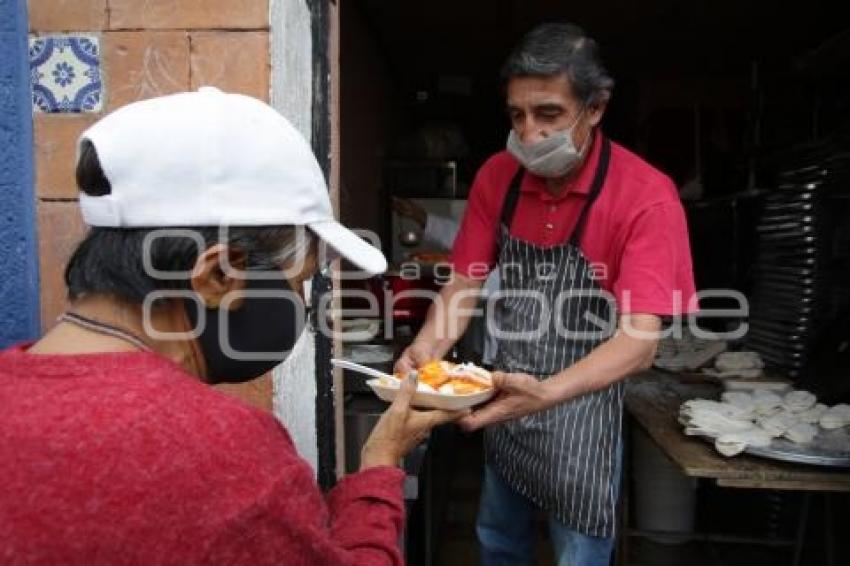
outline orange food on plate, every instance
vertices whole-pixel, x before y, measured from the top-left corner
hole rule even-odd
[[[425,364],[418,369],[419,383],[427,386],[442,394],[455,395],[466,395],[480,392],[492,387],[489,371],[470,363],[458,364],[445,361],[435,360]]]
[[[444,384],[450,379],[446,372],[446,370],[440,361],[432,361],[419,368],[418,372],[419,376],[419,381],[428,385],[435,389],[437,389]]]

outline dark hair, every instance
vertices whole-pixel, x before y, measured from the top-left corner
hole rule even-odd
[[[511,78],[525,76],[554,76],[566,73],[573,90],[580,101],[586,105],[591,105],[599,102],[613,90],[614,81],[602,63],[597,42],[585,34],[583,29],[573,24],[565,23],[547,23],[536,27],[526,34],[508,57],[501,70],[501,77],[506,84]]]
[[[65,279],[70,300],[74,300],[88,294],[106,294],[132,302],[141,303],[149,293],[160,289],[188,289],[188,280],[163,279],[156,277],[145,268],[144,251],[146,238],[150,238],[149,260],[151,268],[165,272],[189,271],[194,267],[198,254],[196,241],[189,237],[162,235],[151,236],[162,228],[124,228],[92,227],[73,253],[65,270]],[[245,253],[245,268],[249,270],[267,270],[276,269],[299,253],[305,253],[313,239],[309,231],[293,226],[260,226],[256,227],[232,227],[222,231],[219,227],[194,227],[181,229],[199,234],[205,245],[205,249],[217,243],[224,243]],[[76,171],[77,184],[82,192],[92,197],[111,194],[111,185],[102,168],[94,145],[89,140],[82,140]]]

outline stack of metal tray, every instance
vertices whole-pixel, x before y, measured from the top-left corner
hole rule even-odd
[[[777,186],[763,196],[761,211],[756,227],[755,261],[751,271],[752,279],[750,329],[746,338],[747,347],[760,353],[769,367],[797,379],[805,376],[814,342],[825,319],[834,309],[836,235],[840,233],[840,223],[835,217],[842,207],[835,204],[842,200],[846,212],[850,185],[850,154],[828,149],[809,152],[786,165],[778,175]]]

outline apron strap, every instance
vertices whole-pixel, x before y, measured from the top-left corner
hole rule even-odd
[[[603,136],[600,157],[586,202],[581,212],[578,220],[569,239],[569,243],[577,247],[583,234],[589,212],[593,204],[599,195],[603,186],[609,168],[611,147],[609,139]]]
[[[511,180],[506,196],[503,202],[501,213],[501,222],[508,230],[511,227],[516,207],[520,193],[521,182],[524,176],[525,170],[521,165]]]
[[[591,207],[599,195],[606,179],[610,161],[610,140],[603,136],[601,152],[590,190],[587,199],[577,222],[569,239],[569,243],[578,246],[583,233],[589,211]],[[526,170],[520,165],[510,183],[501,211],[501,223],[509,230],[512,224],[516,207],[520,194],[520,186]]]

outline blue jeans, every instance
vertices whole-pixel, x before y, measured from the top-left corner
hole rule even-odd
[[[485,465],[483,486],[476,527],[479,543],[481,566],[515,566],[536,564],[535,541],[535,517],[538,507],[531,501],[506,484],[496,471]],[[614,544],[614,538],[588,536],[571,529],[549,514],[548,524],[557,566],[609,566]],[[615,473],[615,482],[619,483],[619,465]]]

